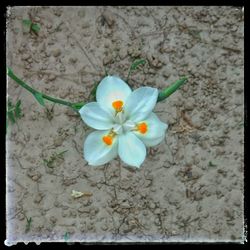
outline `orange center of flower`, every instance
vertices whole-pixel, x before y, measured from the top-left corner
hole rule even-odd
[[[123,101],[119,100],[115,101],[112,103],[113,108],[117,111],[115,112],[121,112],[122,110],[123,105]]]
[[[148,128],[147,124],[144,122],[142,123],[141,123],[137,125],[137,129],[140,133],[145,134],[147,132]]]
[[[102,137],[103,142],[107,145],[109,146],[113,144],[113,139],[116,135],[116,134],[112,129],[108,134]]]
[[[111,145],[113,141],[113,140],[112,136],[108,135],[107,136],[103,136],[103,138],[102,138],[104,143],[108,145]]]

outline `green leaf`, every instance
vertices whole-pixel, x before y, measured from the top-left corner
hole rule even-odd
[[[16,118],[20,118],[22,115],[20,106],[21,104],[21,100],[18,100],[18,101],[15,106],[15,114]]]
[[[12,100],[8,100],[8,110],[9,112],[11,108],[12,109],[14,107],[11,101]]]
[[[157,102],[161,101],[165,99],[175,92],[178,89],[187,81],[187,77],[184,77],[178,80],[168,87],[161,91],[160,92],[158,95],[158,97]]]
[[[95,98],[96,94],[96,91],[99,84],[99,82],[95,82],[95,84],[93,88],[90,93],[90,95],[94,96]]]
[[[32,23],[31,28],[34,32],[38,33],[40,30],[40,26],[41,25]]]
[[[147,63],[146,62],[146,60],[142,59],[138,60],[137,60],[133,62],[131,66],[131,70],[135,70],[139,65]]]
[[[13,124],[16,122],[13,111],[9,111],[8,113],[8,117],[12,123]]]
[[[65,150],[57,154],[57,156],[60,156],[67,152],[69,150]]]
[[[22,19],[23,24],[29,27],[31,26],[32,22],[32,21],[28,19],[24,19],[23,21]]]
[[[45,106],[44,99],[43,100],[43,95],[41,93],[37,92],[33,94],[35,95],[34,96],[39,103],[40,105]]]
[[[30,231],[31,227],[32,219],[30,216],[29,220],[26,216],[26,222],[27,220],[26,227],[25,231],[26,233]]]
[[[15,124],[17,122],[17,118],[18,119],[22,116],[21,112],[21,108],[20,106],[21,104],[21,100],[18,100],[16,104],[15,103],[15,107],[9,99],[8,101],[8,106],[6,114],[7,114],[6,127],[8,126],[8,120],[10,120],[11,124]]]
[[[16,104],[16,109],[18,106],[19,108],[21,104],[21,100],[18,100]]]

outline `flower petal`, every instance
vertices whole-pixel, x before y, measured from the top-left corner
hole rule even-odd
[[[132,92],[129,86],[122,80],[118,77],[114,76],[106,76],[100,83],[97,88],[96,95],[96,99],[102,108],[112,113],[113,114],[115,114],[115,111],[114,106],[112,106],[113,103],[119,101],[117,102],[122,101],[123,105],[125,103],[127,98],[130,94]]]
[[[156,114],[152,112],[151,112],[149,116],[144,120],[139,122],[139,124],[141,123],[145,123],[147,127],[147,131],[144,133],[142,133],[138,131],[134,131],[134,132],[138,138],[142,140],[143,143],[147,146],[154,146],[158,144],[164,139],[166,131],[168,127],[168,125],[160,121]]]
[[[92,102],[83,106],[79,111],[81,117],[86,124],[91,127],[95,129],[102,130],[110,129],[113,125],[113,118],[109,113],[102,109],[98,103],[96,102]]]
[[[139,168],[140,166],[143,162],[146,156],[146,148],[142,141],[138,138],[137,139],[136,135],[131,132],[129,132],[119,135],[118,152],[119,155],[123,162],[127,163],[129,165],[134,166]]]
[[[155,106],[158,96],[158,91],[156,88],[146,87],[141,87],[132,92],[129,96],[126,103],[125,102],[124,110],[127,117],[135,122],[141,121],[142,120],[146,118],[153,109]]]
[[[117,138],[114,138],[112,145],[108,145],[103,141],[103,137],[109,133],[108,129],[107,131],[96,131],[89,134],[85,141],[84,146],[84,157],[88,162],[89,165],[96,166],[102,165],[108,162],[117,156],[117,151],[118,147],[117,146],[118,142]]]

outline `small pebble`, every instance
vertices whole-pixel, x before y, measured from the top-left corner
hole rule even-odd
[[[57,147],[61,146],[63,142],[63,138],[61,137],[58,137],[54,138],[54,145]]]
[[[57,57],[61,55],[61,51],[58,47],[56,50],[55,48],[52,52],[52,55],[55,57]]]
[[[32,180],[35,181],[39,180],[41,176],[39,175],[34,175],[33,177],[32,175]]]

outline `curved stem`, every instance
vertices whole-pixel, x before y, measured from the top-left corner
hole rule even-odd
[[[171,85],[160,92],[158,96],[157,102],[161,101],[165,99],[171,95],[172,94],[186,82],[188,78],[186,77],[184,77],[180,79],[175,82]]]
[[[26,83],[17,77],[10,68],[7,68],[7,75],[11,78],[17,83],[30,92],[34,95],[39,93],[43,98],[55,103],[61,104],[77,110],[81,108],[85,103],[84,102],[74,103],[73,103],[59,99],[49,96],[34,89]]]
[[[36,97],[37,93],[38,94],[43,98],[55,103],[61,104],[69,107],[75,110],[79,110],[81,107],[85,105],[85,103],[83,102],[73,103],[59,99],[49,96],[38,91],[34,89],[26,83],[20,79],[14,74],[10,68],[7,68],[7,75],[11,78],[17,83],[30,92]],[[173,84],[161,91],[160,92],[158,96],[157,102],[163,101],[165,99],[175,92],[178,89],[186,82],[188,78],[187,77],[183,77],[175,82]]]

